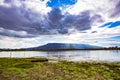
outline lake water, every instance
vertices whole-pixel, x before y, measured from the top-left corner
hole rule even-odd
[[[97,51],[93,50],[76,50],[72,51],[48,51],[44,52],[40,51],[8,51],[10,52],[6,51],[0,52],[0,57],[15,57],[19,58],[34,57],[40,57],[38,56],[43,57],[57,59],[73,61],[120,61],[120,50],[95,50]]]

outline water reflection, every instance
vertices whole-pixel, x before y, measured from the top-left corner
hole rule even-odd
[[[60,59],[64,59],[71,60],[75,61],[76,58],[76,60],[89,58],[89,53],[91,52],[87,51],[56,51],[58,52],[54,51],[56,52],[47,52],[47,57],[49,58],[50,57]]]
[[[80,51],[82,50],[77,50],[75,51],[52,51],[48,52],[34,51],[12,51],[8,52],[7,50],[7,52],[3,51],[5,52],[0,52],[0,57],[11,57],[9,58],[14,57],[19,57],[17,58],[23,57],[21,58],[30,57],[41,56],[49,58],[64,59],[72,61],[87,61],[91,60],[96,61],[120,61],[120,50],[105,50],[107,51],[101,50],[96,51],[92,50],[94,51],[90,50],[86,50]]]

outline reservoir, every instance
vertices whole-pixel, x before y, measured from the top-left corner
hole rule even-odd
[[[52,59],[66,60],[71,61],[76,61],[74,62],[79,61],[108,61],[113,62],[120,61],[120,50],[73,50],[71,51],[4,51],[0,52],[0,58],[6,57],[9,58],[21,58],[36,57],[44,57]]]

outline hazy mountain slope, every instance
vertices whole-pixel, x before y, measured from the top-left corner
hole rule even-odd
[[[41,46],[30,48],[26,48],[29,50],[33,50],[31,49],[38,50],[68,50],[81,49],[95,49],[102,48],[102,47],[90,45],[88,44],[76,44],[62,43],[48,43],[48,44]]]

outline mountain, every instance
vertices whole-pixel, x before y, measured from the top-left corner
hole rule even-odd
[[[102,47],[90,45],[88,44],[75,44],[61,43],[48,43],[48,44],[41,46],[30,48],[25,49],[28,50],[76,50],[83,49],[81,50],[86,49],[97,49],[102,48]]]

